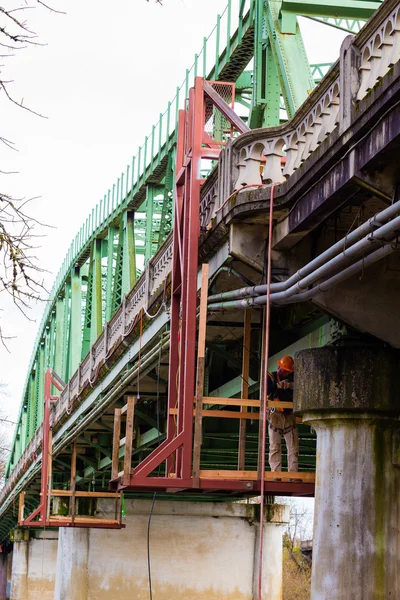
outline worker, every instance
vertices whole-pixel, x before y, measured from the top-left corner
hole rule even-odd
[[[269,434],[269,462],[272,472],[278,472],[282,471],[282,437],[284,437],[286,442],[288,461],[288,472],[298,472],[298,457],[299,449],[298,432],[296,424],[296,419],[291,408],[278,408],[268,408]],[[292,357],[288,356],[284,356],[277,362],[278,366],[278,370],[268,374],[267,396],[269,400],[274,400],[286,402],[293,402],[294,361]],[[300,482],[303,480],[296,478],[292,478],[288,481],[295,482]],[[275,481],[281,481],[280,477],[272,480]]]

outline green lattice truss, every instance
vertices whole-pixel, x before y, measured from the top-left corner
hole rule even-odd
[[[148,260],[162,244],[172,227],[172,205],[177,115],[196,76],[201,75],[211,80],[236,81],[236,100],[242,105],[243,115],[252,128],[276,125],[284,118],[291,117],[329,68],[329,64],[309,65],[297,18],[302,15],[355,34],[381,3],[370,0],[241,0],[235,3],[229,1],[224,13],[217,16],[217,24],[211,35],[203,40],[203,45],[175,95],[126,169],[93,210],[73,240],[51,292],[51,299],[45,311],[33,351],[7,472],[11,470],[42,420],[44,370],[50,366],[67,382],[107,322],[115,312],[126,294],[133,286]]]

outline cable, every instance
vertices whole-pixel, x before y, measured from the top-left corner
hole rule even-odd
[[[257,187],[266,187],[266,184],[262,184],[262,183],[258,184],[254,183],[256,184],[246,184],[242,186],[231,194],[215,212],[215,214],[216,214],[221,211],[228,202],[231,199],[245,189]]]
[[[138,359],[138,363],[137,384],[137,401],[141,400],[140,399],[140,377],[141,359],[142,343],[143,321],[142,317],[144,312],[140,311],[140,318],[139,337],[139,344]]]
[[[262,581],[263,545],[264,513],[264,505],[265,463],[266,441],[266,427],[267,405],[266,398],[268,369],[269,347],[270,321],[270,312],[271,303],[270,299],[271,293],[271,274],[272,270],[271,266],[272,250],[273,216],[274,193],[275,183],[274,182],[271,187],[269,221],[268,255],[267,260],[267,286],[266,317],[265,333],[264,356],[263,383],[262,390],[263,395],[261,425],[261,469],[260,478],[261,482],[260,507],[259,553],[258,578],[258,600],[262,600]]]
[[[150,541],[150,533],[151,521],[155,503],[157,491],[153,493],[153,498],[148,520],[147,535],[147,554],[148,572],[149,592],[149,596],[150,600],[153,598],[152,591],[151,564]],[[161,354],[162,343],[160,345],[159,356],[157,372],[156,405],[157,438],[158,442],[158,446],[160,443],[160,402],[159,404],[160,396],[159,386],[160,382]],[[162,342],[162,335],[161,340]]]
[[[147,555],[148,571],[149,593],[149,600],[153,600],[152,586],[151,569],[150,543],[150,533],[151,521],[153,513],[156,497],[156,492],[154,492],[148,520],[147,535]]]

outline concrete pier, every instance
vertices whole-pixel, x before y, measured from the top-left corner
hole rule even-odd
[[[58,546],[58,530],[32,531],[16,529],[14,533],[14,544],[12,556],[11,600],[53,600],[56,574],[56,562]]]
[[[258,563],[259,506],[242,504],[200,503],[156,500],[150,524],[150,557],[153,594],[157,600],[183,600],[189,598],[200,600],[251,600],[255,599],[255,585]],[[120,531],[69,529],[60,529],[55,600],[131,600],[149,597],[147,537],[151,500],[126,500],[126,528]],[[288,507],[273,505],[266,509],[267,517],[264,527],[264,597],[270,600],[282,600],[282,537],[284,526],[288,519]],[[110,506],[107,502],[99,502],[98,509],[105,517]]]
[[[301,351],[296,358],[295,395],[295,408],[317,432],[317,481],[315,501],[312,585],[312,600],[384,600],[400,598],[400,573],[398,567],[400,544],[400,505],[398,500],[400,489],[400,452],[399,435],[400,389],[398,382],[400,371],[400,356],[398,352],[386,349],[368,348],[326,348]]]
[[[3,551],[0,555],[0,600],[7,600],[10,596],[11,570],[12,552],[7,552],[9,553]]]

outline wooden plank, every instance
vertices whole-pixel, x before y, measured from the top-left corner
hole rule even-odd
[[[267,402],[267,406],[269,407],[280,408],[285,409],[285,408],[289,409],[293,409],[294,403],[291,401],[281,401],[277,400],[277,401],[268,400]]]
[[[244,315],[244,334],[243,341],[242,364],[241,396],[241,398],[246,399],[248,398],[249,383],[250,348],[251,336],[251,310],[247,309]],[[238,466],[239,471],[245,468],[246,437],[247,417],[249,413],[246,406],[245,408],[242,404],[240,411],[242,415],[246,414],[246,418],[240,418],[239,429]]]
[[[245,481],[258,481],[258,476],[257,471],[209,470],[200,470],[200,477],[206,479],[242,480]],[[265,473],[265,481],[271,481],[274,479],[278,478],[282,480],[282,482],[288,482],[289,479],[300,479],[305,483],[315,483],[315,473],[311,472],[273,472],[269,471]]]
[[[203,409],[202,412],[202,417],[226,418],[235,419],[250,419],[259,420],[259,413],[241,413],[237,411],[207,410]],[[172,408],[169,410],[169,414],[174,416],[178,414],[178,408]],[[193,415],[195,418],[195,410],[193,410]]]
[[[126,413],[128,409],[128,405],[126,404],[120,409],[121,411],[121,415],[125,414]]]
[[[25,491],[24,491],[19,494],[19,498],[18,517],[18,523],[21,527],[23,524],[24,518],[25,498]]]
[[[221,398],[207,397],[203,397],[203,402],[202,400],[203,405],[214,404],[214,405],[248,407],[253,407],[260,408],[260,401],[256,399],[252,400],[241,398]]]
[[[203,403],[204,387],[205,359],[206,326],[207,316],[208,280],[209,267],[208,264],[202,264],[202,271],[199,323],[198,338],[197,365],[196,386],[196,402],[194,428],[193,457],[193,478],[198,480],[200,468],[201,449],[202,441],[202,425],[203,411],[202,407]]]
[[[99,492],[79,491],[75,491],[74,495],[77,497],[103,498],[118,498],[122,495],[117,492]],[[51,497],[72,497],[72,490],[59,490],[53,489],[55,490],[51,490]]]
[[[76,481],[76,469],[77,447],[77,440],[74,440],[72,449],[71,464],[71,470],[70,485],[71,493],[69,505],[69,512],[73,522],[74,522],[75,512],[75,503]]]
[[[116,408],[114,412],[114,424],[113,439],[112,458],[112,462],[111,479],[113,480],[117,478],[118,476],[119,448],[120,437],[121,425],[121,409]]]
[[[75,523],[85,523],[95,524],[100,523],[98,524],[118,525],[120,522],[113,519],[106,519],[87,517],[75,517]],[[53,515],[50,521],[50,525],[54,523],[57,524],[61,522],[64,523],[72,523],[71,517],[66,517],[58,515]]]
[[[126,437],[122,438],[121,438],[119,443],[119,447],[121,447],[125,445],[126,443]]]
[[[133,440],[134,418],[134,413],[136,401],[136,396],[129,396],[127,400],[128,410],[127,408],[126,427],[126,439],[125,444],[123,484],[127,486],[130,482],[131,469],[132,453]]]

